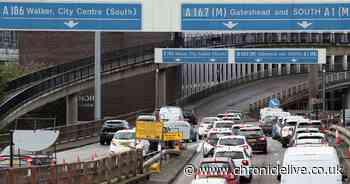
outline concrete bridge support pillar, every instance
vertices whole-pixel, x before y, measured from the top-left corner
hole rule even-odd
[[[236,64],[232,64],[232,75],[233,75],[232,79],[235,79],[233,80],[237,79],[237,75],[236,68],[237,65]]]
[[[251,74],[251,70],[252,64],[247,64],[247,69],[248,71],[247,75],[250,76]]]
[[[278,69],[278,75],[282,75],[282,64],[279,64],[277,65]]]
[[[272,64],[268,64],[268,72],[269,76],[273,76],[272,75],[273,70],[272,72],[273,67],[272,69]]]
[[[329,110],[334,110],[335,108],[335,91],[331,91],[330,93],[329,106]]]
[[[241,78],[241,64],[236,64],[237,70],[237,79]]]
[[[245,77],[247,75],[246,72],[246,64],[242,64],[241,66],[242,70],[242,77]]]
[[[348,70],[348,57],[349,56],[345,55],[343,57],[343,68],[344,70]]]
[[[264,64],[260,64],[260,72],[262,73],[262,77],[265,77],[265,70],[264,66],[266,66]]]
[[[300,64],[296,64],[296,72],[299,73],[301,72],[301,65]]]
[[[286,64],[286,70],[287,74],[290,74],[291,72],[291,64]]]
[[[71,123],[79,121],[78,120],[78,96],[77,94],[73,94],[66,97],[66,123],[67,125]]]
[[[253,64],[253,73],[257,73],[258,71],[258,64]]]
[[[334,71],[335,65],[334,67],[335,55],[331,55],[330,58],[330,67],[331,71]]]
[[[156,82],[155,80],[156,86],[156,94],[155,98],[156,100],[155,105],[156,103],[156,108],[159,107],[163,106],[167,104],[166,99],[166,70],[159,70],[158,68],[158,73],[156,70]]]

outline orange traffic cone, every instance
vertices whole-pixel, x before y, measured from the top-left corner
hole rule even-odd
[[[339,134],[338,130],[336,130],[336,143],[337,145],[341,144],[342,141]]]

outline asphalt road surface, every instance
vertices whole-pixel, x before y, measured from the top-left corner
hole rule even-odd
[[[210,116],[214,116],[218,113],[222,112],[229,108],[233,108],[244,109],[248,107],[250,103],[262,96],[269,94],[273,92],[301,82],[305,81],[305,76],[301,75],[297,76],[291,76],[278,78],[274,78],[257,81],[221,92],[204,99],[194,104],[188,106],[187,108],[196,107],[196,112],[199,117]],[[96,153],[98,157],[104,156],[109,154],[109,146],[96,143],[82,147],[61,152],[57,153],[57,160],[59,164],[64,160],[67,162],[75,162],[78,158],[83,161],[91,160],[92,156]],[[273,147],[270,149],[278,149]],[[264,157],[263,155],[260,157]]]

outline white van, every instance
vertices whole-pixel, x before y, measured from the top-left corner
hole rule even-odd
[[[159,113],[160,119],[164,121],[173,121],[184,120],[184,117],[182,109],[180,107],[172,106],[165,106],[160,108]]]
[[[342,182],[346,177],[342,177],[341,173],[336,173],[336,169],[341,167],[339,161],[335,148],[326,146],[322,147],[292,147],[287,149],[285,153],[282,166],[288,170],[293,172],[291,173],[281,173],[277,178],[281,184],[342,184]],[[329,172],[329,168],[335,168],[335,172],[327,174],[317,174],[317,172]],[[297,168],[300,172],[295,172]],[[309,172],[311,174],[304,174]]]

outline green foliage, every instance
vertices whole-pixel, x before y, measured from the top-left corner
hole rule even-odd
[[[2,97],[4,94],[4,89],[6,88],[6,84],[7,82],[16,78],[26,73],[26,71],[19,66],[20,65],[13,63],[9,63],[11,64],[0,64],[0,96]]]

